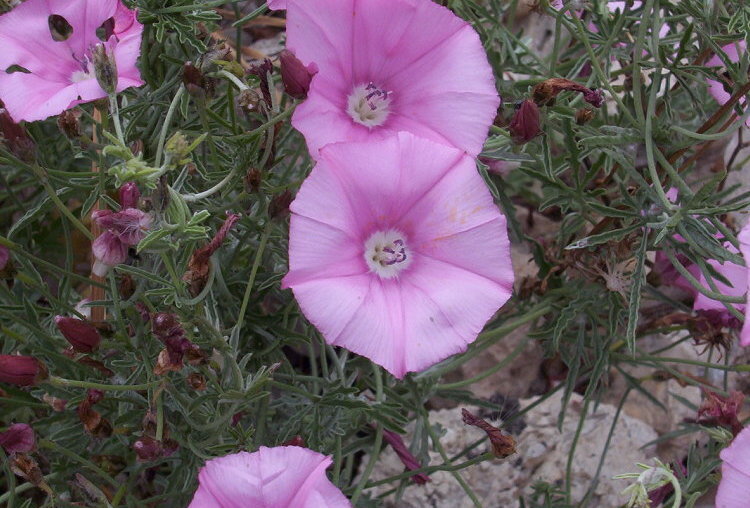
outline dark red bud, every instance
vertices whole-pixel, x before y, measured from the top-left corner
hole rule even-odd
[[[297,435],[292,438],[282,443],[281,442],[281,446],[290,446],[305,447],[305,442],[301,435]]]
[[[393,449],[406,468],[406,469],[411,470],[419,469],[422,467],[418,460],[410,451],[399,434],[388,430],[384,430],[383,435],[385,440]],[[410,478],[416,483],[421,485],[431,481],[430,477],[424,473],[417,473]]]
[[[128,182],[119,188],[119,201],[123,209],[130,208],[137,208],[139,200],[141,195],[137,185],[133,182]]]
[[[89,353],[95,350],[99,345],[101,341],[101,336],[98,330],[91,323],[77,318],[60,316],[55,316],[55,323],[59,330],[71,345],[76,352]]]
[[[275,196],[271,201],[269,205],[269,214],[272,219],[284,219],[289,213],[289,208],[293,199],[292,194],[287,190],[286,190],[280,194]]]
[[[595,114],[593,110],[588,108],[582,108],[577,110],[575,114],[575,120],[578,125],[584,125],[590,121],[594,118]]]
[[[296,99],[305,99],[313,77],[318,71],[314,63],[307,67],[290,51],[284,50],[279,54],[282,80],[287,94]]]
[[[35,145],[32,139],[28,135],[25,129],[14,121],[8,112],[4,109],[0,108],[0,136],[10,152],[18,158],[26,162],[34,161],[35,155]]]
[[[48,377],[48,372],[45,365],[35,358],[27,356],[9,355],[0,355],[0,382],[3,382],[20,386],[32,386],[36,385]]]
[[[523,144],[530,141],[542,133],[540,126],[540,114],[538,106],[532,100],[524,100],[517,108],[514,116],[508,128],[513,141],[518,144]]]

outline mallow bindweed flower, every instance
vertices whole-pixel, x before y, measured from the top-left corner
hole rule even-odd
[[[718,489],[715,502],[716,508],[747,508],[750,495],[750,427],[746,427],[734,439],[729,446],[719,454],[723,462],[721,468],[722,476]]]
[[[291,208],[289,269],[282,286],[292,289],[303,312],[331,344],[341,346],[372,360],[400,379],[409,371],[419,371],[467,348],[490,318],[511,297],[513,276],[505,217],[499,212],[471,157],[456,149],[403,132],[379,141],[331,144],[321,149],[319,162],[302,186]]]
[[[349,508],[351,504],[338,488],[329,481],[325,472],[332,462],[331,458],[308,449],[296,446],[281,446],[270,448],[261,446],[255,453],[241,452],[209,460],[199,473],[199,486],[188,508],[242,508],[257,507],[290,508]]]
[[[128,9],[118,0],[27,0],[0,18],[0,98],[15,121],[35,121],[56,115],[80,103],[99,99],[107,95],[97,80],[94,65],[95,48],[99,47],[116,65],[116,91],[144,84],[135,63],[139,55],[143,26],[136,19],[136,12]]]
[[[291,122],[305,137],[312,156],[316,158],[320,148],[333,142],[381,139],[395,132],[404,131],[441,143],[454,146],[472,155],[479,154],[500,103],[493,74],[480,40],[473,28],[446,8],[428,0],[287,0],[287,46],[304,65],[316,64],[318,71],[312,81],[307,99],[297,107]]]

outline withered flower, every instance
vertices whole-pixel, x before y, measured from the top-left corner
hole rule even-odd
[[[78,405],[78,416],[83,425],[86,432],[98,438],[105,438],[110,436],[112,432],[112,427],[108,420],[91,407],[101,401],[104,397],[104,391],[89,388],[83,401]]]
[[[36,446],[36,441],[33,429],[30,425],[23,423],[17,423],[12,425],[5,431],[0,433],[0,446],[9,454],[18,452],[25,453],[34,450]]]
[[[509,435],[503,435],[500,429],[490,424],[483,419],[474,415],[465,409],[462,409],[462,417],[465,424],[477,427],[486,432],[491,444],[493,454],[497,457],[504,458],[516,453],[516,444],[514,439]]]
[[[601,90],[592,89],[570,80],[562,78],[550,78],[534,86],[532,90],[532,96],[536,104],[540,106],[550,105],[561,91],[570,91],[582,93],[585,101],[598,109],[603,103],[604,98]]]
[[[729,428],[735,436],[741,431],[743,427],[738,417],[738,413],[742,406],[744,399],[744,394],[738,391],[731,391],[728,397],[724,397],[717,394],[704,388],[705,399],[699,409],[697,423],[701,424],[718,425]]]
[[[188,265],[188,269],[183,276],[183,280],[188,283],[188,289],[193,296],[197,296],[204,288],[207,282],[209,273],[209,259],[218,249],[233,226],[240,218],[240,214],[229,214],[220,228],[212,240],[202,248],[196,250],[191,257]]]

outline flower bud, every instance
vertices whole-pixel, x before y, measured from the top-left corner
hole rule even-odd
[[[62,334],[71,345],[76,352],[89,353],[97,349],[101,341],[101,336],[96,328],[91,323],[77,318],[60,316],[55,316],[55,323]]]
[[[305,99],[313,77],[318,71],[317,67],[314,63],[306,67],[291,51],[285,49],[279,54],[282,80],[287,94],[296,99]]]
[[[407,470],[414,470],[419,469],[422,467],[420,463],[414,455],[410,451],[399,434],[388,430],[383,430],[383,437],[387,443],[391,446]],[[411,478],[413,482],[421,485],[431,481],[430,477],[424,473],[416,473]]]
[[[11,425],[5,432],[0,432],[0,445],[8,454],[17,452],[26,453],[32,451],[36,446],[36,441],[33,429],[28,424],[19,423]]]
[[[72,140],[80,138],[82,134],[80,120],[81,112],[77,109],[68,109],[59,114],[57,122],[60,130],[66,137]]]
[[[92,51],[94,70],[97,81],[102,89],[109,95],[115,94],[118,82],[118,78],[116,62],[114,58],[107,49],[104,44],[97,44]]]
[[[127,182],[119,188],[119,202],[123,209],[132,208],[137,208],[138,202],[140,198],[140,192],[137,185],[133,182]]]
[[[11,153],[18,158],[26,162],[30,162],[34,160],[35,156],[35,145],[32,139],[28,135],[25,129],[14,121],[8,112],[2,106],[0,102],[0,137]]]
[[[536,85],[532,91],[532,95],[536,104],[541,106],[550,105],[561,91],[570,91],[582,93],[585,101],[597,108],[602,106],[604,98],[600,90],[588,88],[576,82],[562,78],[551,78]]]
[[[20,386],[32,386],[36,385],[48,377],[48,372],[45,365],[35,358],[27,356],[9,355],[0,355],[0,382],[3,382]]]
[[[278,195],[273,197],[269,205],[269,216],[273,219],[284,219],[289,213],[289,208],[293,199],[292,194],[287,190]]]
[[[0,271],[4,270],[10,258],[10,253],[8,248],[2,245],[0,245]]]
[[[594,118],[595,114],[593,110],[588,108],[582,108],[577,110],[575,114],[575,120],[578,125],[584,125],[590,121]]]
[[[509,126],[509,131],[514,142],[518,144],[523,144],[530,141],[541,133],[540,124],[540,114],[539,109],[535,102],[530,100],[526,100],[518,105],[514,116]]]
[[[250,168],[247,172],[245,176],[245,188],[248,193],[257,192],[260,188],[262,180],[262,174],[260,170],[256,168]]]
[[[237,102],[240,107],[245,109],[249,111],[255,110],[258,106],[260,102],[261,98],[259,94],[255,91],[250,89],[246,89],[241,92],[237,98]]]
[[[187,381],[188,385],[195,391],[202,391],[206,390],[206,380],[204,376],[199,373],[195,372],[188,375]]]

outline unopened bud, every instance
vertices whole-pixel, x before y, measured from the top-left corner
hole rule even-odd
[[[187,91],[192,95],[201,95],[204,93],[203,86],[203,74],[200,69],[193,65],[192,62],[188,62],[183,65],[183,70],[182,79]]]
[[[107,49],[104,44],[98,44],[92,49],[92,54],[95,74],[97,81],[102,89],[109,95],[115,94],[118,82],[118,77],[116,63],[114,58]]]
[[[0,382],[8,383],[19,386],[34,386],[45,380],[48,376],[48,372],[45,365],[35,358],[27,356],[9,355],[0,355]]]
[[[26,131],[21,125],[17,124],[6,110],[2,108],[2,103],[0,103],[0,137],[11,153],[18,158],[26,162],[32,162],[35,158],[35,144]]]
[[[262,180],[262,174],[260,170],[256,168],[250,168],[247,172],[245,176],[245,187],[248,192],[257,192],[260,188]]]
[[[284,219],[289,213],[289,208],[292,201],[293,197],[290,191],[286,190],[280,194],[273,197],[269,205],[269,216],[273,219]]]
[[[101,341],[101,336],[96,328],[91,323],[77,318],[60,316],[55,317],[56,326],[73,348],[77,352],[89,353],[95,350],[99,345]]]
[[[540,124],[540,114],[538,106],[532,100],[525,100],[517,106],[515,114],[509,126],[509,131],[514,142],[518,144],[523,144],[529,142],[541,133]]]
[[[206,380],[204,376],[199,373],[194,372],[189,375],[187,379],[188,384],[193,390],[198,391],[204,391],[206,388]]]
[[[314,63],[306,67],[291,51],[285,49],[279,54],[282,80],[287,94],[296,99],[305,99],[313,77],[318,71],[317,67]]]
[[[133,182],[128,182],[121,186],[118,193],[119,195],[119,202],[123,209],[130,208],[137,208],[140,197],[140,192],[137,185]]]
[[[255,110],[258,106],[261,99],[259,94],[253,90],[247,89],[242,91],[239,95],[237,99],[239,106],[247,110]]]
[[[595,114],[593,110],[588,108],[582,108],[577,110],[575,114],[575,120],[578,125],[584,125],[590,121],[594,118]]]
[[[58,117],[57,123],[60,130],[65,136],[72,140],[78,139],[82,134],[80,120],[81,112],[77,109],[70,109],[62,112]]]

